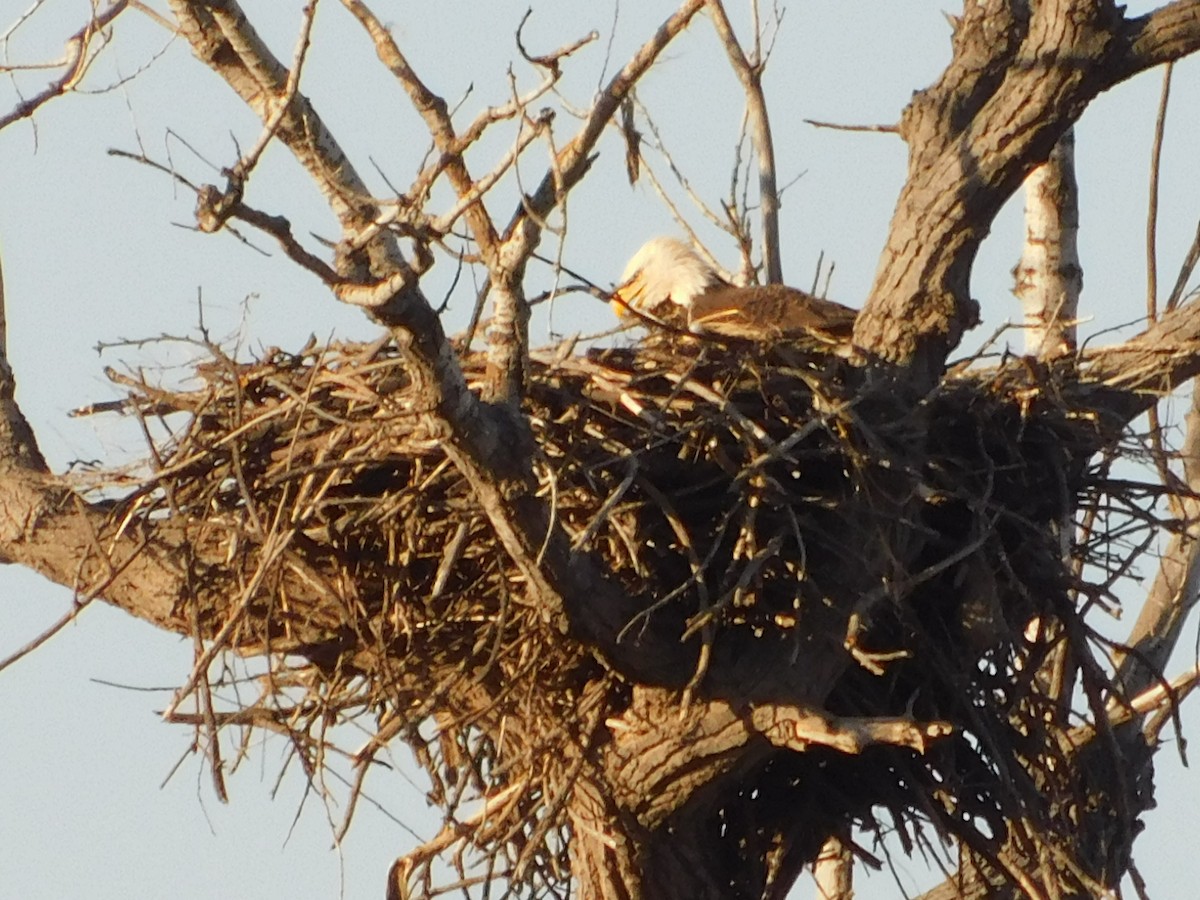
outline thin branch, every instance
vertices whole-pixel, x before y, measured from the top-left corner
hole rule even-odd
[[[642,115],[652,138],[652,145],[660,154],[676,182],[699,212],[716,227],[728,233],[732,233],[730,225],[705,202],[679,167],[664,141],[660,130],[644,105],[634,97],[634,104]],[[652,187],[679,226],[688,236],[693,246],[697,247],[707,261],[720,275],[724,280],[733,281],[732,276],[726,272],[703,244],[700,238],[651,166],[643,155],[641,164]]]
[[[1165,305],[1165,311],[1173,312],[1182,300],[1189,280],[1197,264],[1200,260],[1200,224],[1198,224],[1196,233],[1182,263],[1175,283]]]
[[[465,146],[460,145],[445,100],[429,89],[411,66],[390,32],[368,7],[360,0],[342,0],[343,4],[370,36],[379,58],[405,90],[413,106],[423,119],[436,147],[443,156],[444,170],[460,199],[471,194],[474,184],[464,157]],[[466,214],[474,239],[490,269],[496,253],[496,230],[491,218],[481,203],[476,202],[469,205]]]
[[[89,604],[89,598],[83,598],[72,603],[71,608],[57,620],[28,642],[5,657],[0,659],[0,673],[12,665],[42,646],[66,627],[77,619]]]
[[[692,19],[703,7],[706,0],[686,0],[636,52],[619,73],[610,80],[591,107],[581,128],[557,155],[556,162],[547,172],[528,200],[520,205],[505,229],[504,238],[518,258],[526,257],[534,249],[541,234],[538,224],[583,177],[591,166],[593,149],[607,126],[637,83],[653,65],[672,40],[684,31]]]
[[[64,68],[63,73],[40,92],[32,97],[19,103],[8,113],[0,116],[0,130],[16,122],[34,115],[43,105],[73,90],[79,85],[96,56],[93,50],[93,43],[99,35],[102,42],[106,40],[102,33],[129,5],[128,0],[117,0],[112,5],[90,18],[87,23],[67,40],[63,58],[52,66]],[[12,70],[6,66],[1,70]]]
[[[1154,322],[1158,316],[1157,233],[1161,160],[1174,63],[1169,61],[1164,68],[1162,85],[1151,151],[1145,243],[1147,288],[1146,293],[1147,321]],[[1169,487],[1178,481],[1170,470],[1159,413],[1159,404],[1153,404],[1147,412],[1152,456],[1162,484]],[[1177,512],[1178,501],[1172,496],[1169,501],[1173,510]]]
[[[180,33],[188,40],[198,58],[224,79],[266,125],[277,119],[276,101],[286,93],[291,75],[254,30],[237,0],[225,0],[219,5],[203,5],[181,0],[170,0],[170,6],[178,21]],[[285,105],[274,132],[302,165],[342,224],[344,244],[353,251],[361,248],[354,240],[373,223],[380,212],[361,176],[307,98],[297,91]],[[374,236],[369,246],[376,247],[380,258],[376,266],[409,273],[410,269],[394,238],[385,231]],[[347,271],[361,264],[355,257],[341,262]],[[412,295],[407,296],[401,306],[412,302]]]
[[[734,32],[721,0],[706,0],[714,26],[746,96],[746,107],[751,138],[757,151],[760,211],[763,234],[763,253],[767,284],[779,284],[783,282],[779,228],[779,197],[777,189],[773,141],[762,81],[765,62],[756,55],[754,59],[747,58]],[[759,46],[761,37],[755,32],[755,46]]]
[[[291,260],[318,277],[327,287],[335,288],[347,285],[347,279],[340,275],[323,260],[307,251],[294,236],[290,222],[285,217],[261,212],[239,201],[231,206],[229,213],[230,217],[247,223],[274,237]],[[205,201],[203,193],[198,203],[203,204]]]
[[[1159,571],[1125,643],[1137,652],[1118,655],[1117,681],[1126,697],[1141,693],[1159,678],[1178,641],[1187,617],[1200,599],[1200,501],[1196,497],[1200,484],[1200,467],[1195,462],[1200,459],[1200,380],[1193,387],[1191,407],[1187,415],[1187,429],[1181,454],[1186,462],[1185,473],[1192,495],[1179,497],[1179,513],[1185,524],[1183,530],[1173,537],[1160,563]]]
[[[815,127],[842,131],[899,134],[899,125],[859,125],[838,123],[809,119],[801,119],[805,123]]]
[[[1157,239],[1159,188],[1161,169],[1161,159],[1174,62],[1170,61],[1165,66],[1150,159],[1150,174],[1145,238],[1147,290],[1146,297],[1147,319],[1153,322],[1157,317]]]
[[[232,177],[243,183],[248,178],[275,134],[298,93],[302,70],[308,53],[318,0],[309,0],[302,12],[302,22],[292,62],[283,91],[279,96],[272,98],[270,102],[274,110],[266,121],[258,139],[249,152],[242,157],[232,170]]]
[[[459,199],[459,206],[449,220],[451,225],[461,214],[465,217],[489,274],[494,311],[493,327],[489,329],[489,357],[497,360],[487,391],[489,398],[515,404],[522,394],[528,342],[527,330],[529,314],[522,283],[527,255],[515,256],[501,250],[495,225],[481,200],[489,187],[510,167],[528,144],[519,138],[508,160],[501,163],[494,178],[478,183],[469,174],[464,155],[467,146],[457,136],[445,101],[426,86],[406,59],[391,34],[361,0],[343,0],[343,4],[355,16],[374,42],[379,58],[400,83],[423,120],[442,156],[441,163]],[[526,59],[549,71],[555,81],[560,75],[560,60],[596,37],[594,33],[547,56],[533,57],[520,48]],[[534,136],[543,133],[549,125],[548,119],[532,129]],[[509,105],[523,112],[518,98]]]

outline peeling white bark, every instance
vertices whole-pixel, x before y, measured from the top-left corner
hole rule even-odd
[[[1031,172],[1025,182],[1025,215],[1026,233],[1023,254],[1014,271],[1014,292],[1023,307],[1024,349],[1027,355],[1047,359],[1073,352],[1076,345],[1076,322],[1083,277],[1077,246],[1079,222],[1078,192],[1074,169],[1074,133],[1072,128],[1060,138],[1046,163]]]

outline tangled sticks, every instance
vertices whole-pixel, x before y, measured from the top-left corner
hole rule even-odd
[[[1093,529],[1123,530],[1131,558],[1154,525],[1143,485],[1111,480],[1088,460],[1116,438],[1061,399],[1058,375],[1022,364],[957,374],[917,401],[816,346],[751,349],[682,339],[576,354],[568,346],[534,353],[526,407],[537,440],[539,489],[575,553],[591,557],[631,596],[648,598],[621,638],[654,653],[649,627],[690,650],[689,667],[673,685],[635,684],[573,633],[570,622],[528,601],[521,578],[445,452],[395,344],[314,346],[241,365],[219,355],[199,368],[200,389],[174,392],[130,380],[127,407],[176,424],[149,478],[118,506],[121,519],[148,528],[165,517],[186,530],[197,588],[179,622],[207,647],[197,669],[225,650],[268,659],[258,696],[224,708],[209,695],[212,727],[266,728],[290,734],[310,771],[332,755],[330,723],[371,717],[370,740],[350,756],[361,777],[395,736],[409,742],[432,781],[431,797],[451,815],[471,797],[485,799],[484,809],[401,861],[405,879],[429,881],[433,855],[457,843],[507,859],[494,877],[565,877],[570,799],[592,772],[646,829],[712,807],[726,778],[761,787],[752,814],[778,832],[801,802],[808,811],[804,847],[855,824],[877,829],[884,810],[897,824],[926,822],[992,861],[1002,842],[1029,841],[1029,858],[1066,851],[1055,839],[1079,809],[1097,804],[1094,789],[1069,780],[1075,716],[1098,719],[1111,687],[1090,646],[1088,614],[1107,605],[1126,560],[1089,557],[1086,539],[1067,552],[1066,526],[1081,509]],[[650,771],[666,732],[681,764]],[[220,687],[194,675],[179,696]],[[484,360],[466,355],[468,377],[482,379]]]

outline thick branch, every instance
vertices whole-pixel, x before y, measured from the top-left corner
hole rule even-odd
[[[1067,131],[1058,142],[1048,161],[1030,174],[1025,184],[1026,197],[1025,210],[1026,237],[1022,256],[1015,269],[1014,293],[1021,302],[1024,318],[1024,342],[1026,354],[1041,358],[1052,358],[1074,350],[1076,338],[1076,320],[1083,275],[1077,248],[1077,237],[1079,225],[1078,196],[1074,165],[1074,131]]]
[[[1126,398],[1121,402],[1115,395],[1110,411],[1122,417],[1126,423],[1145,410],[1157,399],[1166,395],[1200,374],[1200,306],[1194,303],[1177,309],[1166,315],[1141,334],[1123,343],[1089,352],[1085,355],[1080,390],[1092,391],[1102,387]]]
[[[688,804],[697,790],[709,790],[719,777],[754,765],[775,749],[805,754],[816,748],[828,748],[842,754],[857,755],[876,745],[903,746],[923,755],[934,742],[953,733],[947,722],[918,723],[909,717],[857,717],[832,715],[816,705],[798,705],[810,698],[820,698],[831,685],[817,677],[811,686],[795,691],[797,703],[761,703],[744,710],[722,700],[695,703],[680,710],[675,694],[655,689],[638,688],[633,705],[620,720],[609,721],[614,735],[607,762],[619,803],[648,828],[657,827]]]
[[[653,628],[639,633],[653,652],[618,637],[637,612],[649,604],[615,588],[587,558],[572,552],[543,500],[535,497],[536,482],[532,474],[533,444],[527,423],[509,412],[480,402],[468,389],[452,347],[435,312],[417,287],[390,233],[384,231],[367,247],[369,271],[354,271],[355,260],[343,260],[345,282],[336,293],[370,308],[388,326],[412,362],[412,377],[420,385],[448,453],[468,480],[502,543],[524,574],[529,595],[552,615],[564,613],[579,636],[595,645],[618,667],[644,681],[677,684],[685,680],[695,653],[681,646],[676,635],[656,635]],[[287,91],[288,73],[257,36],[234,0],[206,3],[171,0],[182,31],[199,57],[223,77],[266,123],[276,117],[275,101]],[[378,212],[360,177],[307,99],[297,91],[288,98],[288,112],[280,118],[277,136],[304,165],[342,222],[347,245],[352,247],[354,236],[369,228]],[[95,527],[91,518],[51,528],[45,509],[55,507],[61,497],[32,489],[22,473],[15,473],[10,486],[7,558],[30,565],[57,581],[88,590],[95,579],[79,580],[72,571],[52,566],[55,546],[86,547],[71,537]],[[110,598],[157,624],[164,624],[181,595],[181,582],[142,573],[135,580],[147,591],[147,597]],[[615,81],[622,97],[670,40],[703,2],[696,0],[669,21]],[[583,135],[564,151],[565,168],[576,182],[586,170],[586,154],[605,119],[595,111]],[[172,542],[149,564],[155,572],[171,554]],[[551,206],[560,194],[552,190],[548,197]]]
[[[955,32],[953,61],[937,84],[917,95],[906,111],[900,131],[910,147],[909,176],[898,203],[873,287],[856,329],[856,343],[874,357],[890,363],[912,366],[918,383],[931,384],[940,375],[947,354],[975,322],[977,311],[968,291],[969,275],[978,247],[1003,202],[1012,195],[1030,169],[1046,160],[1053,146],[1095,96],[1150,65],[1190,53],[1200,47],[1200,5],[1192,1],[1171,4],[1142,19],[1124,21],[1112,5],[1062,1],[1040,3],[1027,15],[1023,4],[993,1],[969,5]]]
[[[464,215],[489,273],[495,314],[489,337],[497,363],[489,377],[488,399],[515,404],[522,394],[524,364],[528,343],[528,310],[523,289],[525,259],[511,260],[501,252],[496,228],[480,196],[465,207]],[[427,87],[406,59],[390,33],[361,0],[343,0],[344,4],[363,26],[373,41],[379,58],[403,87],[414,107],[422,117],[444,164],[444,169],[459,199],[470,198],[475,192],[475,182],[468,169],[462,145],[456,132],[445,100]]]
[[[101,595],[106,601],[162,629],[186,634],[187,619],[177,612],[177,603],[185,594],[186,566],[182,534],[175,541],[163,538],[164,528],[156,538],[116,529],[106,512],[87,507],[70,491],[55,483],[51,477],[10,468],[0,479],[0,562],[25,566],[73,590],[81,602]]]
[[[1177,60],[1200,50],[1200,0],[1175,0],[1150,13],[1127,22],[1124,31],[1124,40],[1128,42],[1128,49],[1120,63],[1121,67],[1115,74],[1113,84],[1124,80],[1142,71],[1170,61]]]
[[[266,125],[278,119],[277,137],[289,148],[320,190],[349,237],[369,225],[378,212],[364,182],[338,142],[302,92],[288,93],[289,70],[269,51],[235,0],[200,2],[193,0],[170,0],[182,34],[189,41],[196,56],[225,80]],[[395,242],[386,244],[386,254],[394,264],[401,262]],[[278,115],[278,103],[286,103],[284,115]]]

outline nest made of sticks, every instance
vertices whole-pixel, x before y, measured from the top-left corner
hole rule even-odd
[[[542,494],[577,552],[599,562],[654,618],[704,650],[686,680],[695,696],[736,696],[745,703],[808,699],[841,716],[912,716],[953,723],[957,734],[924,756],[900,749],[871,776],[827,793],[830,819],[876,828],[872,808],[910,824],[926,821],[989,854],[1012,819],[1052,825],[1051,807],[1090,802],[1070,779],[1069,698],[1052,696],[1040,674],[1055,653],[1058,667],[1095,674],[1083,613],[1111,600],[1110,574],[1127,568],[1111,541],[1063,555],[1064,518],[1083,506],[1127,531],[1155,525],[1139,485],[1112,486],[1089,462],[1102,440],[1038,373],[965,373],[916,401],[818,348],[725,346],[684,339],[577,354],[571,345],[533,353],[525,407],[540,451],[534,465]],[[244,364],[219,353],[197,368],[198,386],[173,391],[128,378],[125,408],[167,424],[171,437],[155,446],[155,470],[119,505],[121,521],[172,518],[186,530],[193,565],[204,585],[181,620],[218,647],[271,660],[258,696],[212,718],[218,724],[265,727],[291,734],[312,767],[323,759],[328,721],[370,715],[377,733],[353,757],[361,772],[397,735],[407,740],[431,778],[431,799],[449,810],[521,780],[521,794],[466,831],[473,846],[509,859],[499,874],[566,878],[564,793],[572,757],[560,750],[628,706],[630,686],[525,594],[521,576],[450,459],[401,348],[384,341],[269,352]],[[469,382],[482,380],[483,359],[462,355]]]

